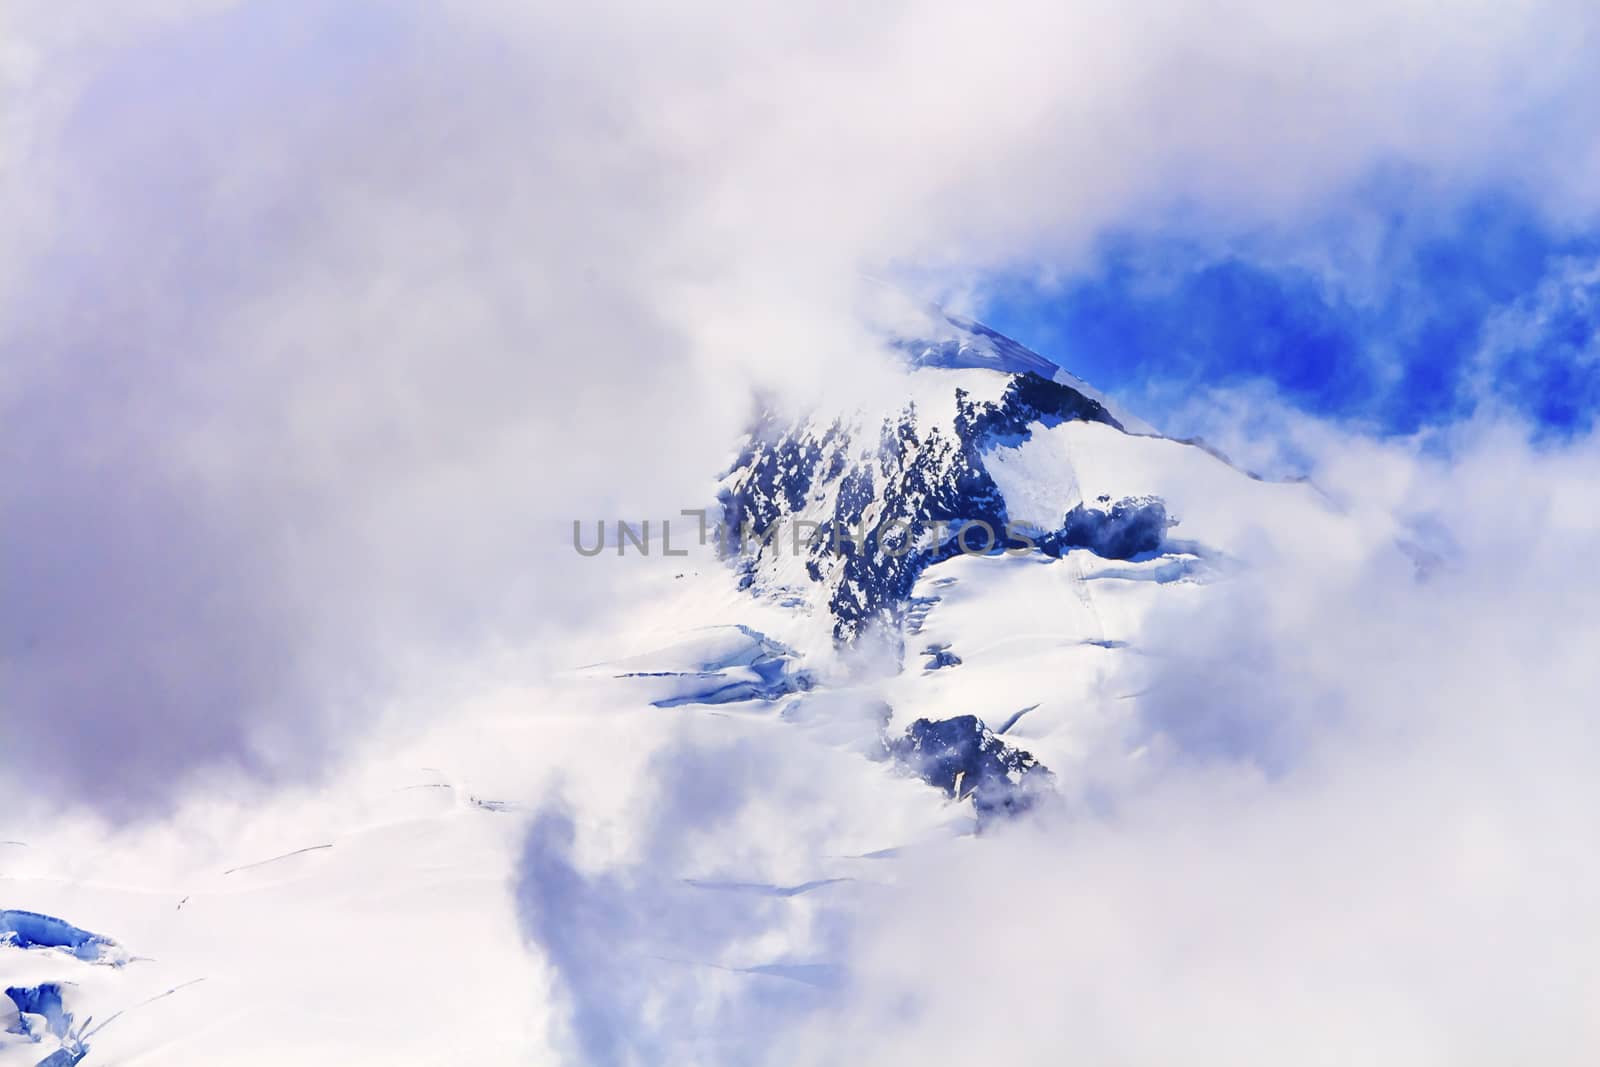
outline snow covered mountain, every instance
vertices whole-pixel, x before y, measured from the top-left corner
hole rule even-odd
[[[907,363],[904,406],[886,413],[824,412],[794,421],[764,413],[717,484],[724,559],[707,549],[672,572],[645,575],[612,657],[530,688],[497,693],[364,755],[324,787],[184,810],[166,832],[114,831],[86,824],[0,827],[1,1063],[539,1063],[541,1048],[575,1062],[741,1063],[743,1053],[628,1011],[642,967],[669,1009],[678,982],[696,998],[769,1011],[762,982],[814,991],[831,964],[828,915],[848,915],[860,886],[893,879],[899,850],[974,832],[1072,796],[1087,755],[1125,715],[1146,620],[1160,604],[1194,599],[1285,537],[1323,536],[1332,552],[1346,539],[1340,513],[1311,486],[1257,481],[1203,448],[1162,437],[1044,358],[974,322],[943,315],[928,336],[896,341]],[[574,851],[575,829],[637,824],[642,780],[673,783],[686,762],[700,785],[645,798],[666,812],[599,858]],[[711,899],[742,923],[716,935],[671,935]],[[664,762],[685,743],[685,731],[717,760]],[[798,837],[797,804],[828,812]],[[764,787],[781,796],[783,815],[761,819]],[[703,814],[709,788],[717,815],[689,828],[680,820]],[[551,815],[551,783],[560,780],[563,814]],[[644,927],[628,918],[643,909],[665,917]]]

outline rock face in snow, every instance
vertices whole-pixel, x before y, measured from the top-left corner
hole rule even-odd
[[[909,726],[902,737],[889,743],[891,755],[897,762],[954,799],[971,798],[981,825],[994,817],[1015,815],[1028,810],[1052,791],[1052,774],[1029,753],[1006,744],[975,716],[968,715],[940,721],[919,718]]]
[[[1074,548],[1084,548],[1106,559],[1129,560],[1158,552],[1163,544],[1170,521],[1162,500],[1147,497],[1122,499],[1106,508],[1090,507],[1079,504],[1066,514],[1061,530],[1040,539],[1040,549],[1049,555],[1058,556]]]
[[[1033,429],[1076,420],[1122,427],[1101,402],[1031,371],[1004,375],[997,396],[982,399],[961,384],[965,379],[924,370],[933,403],[920,406],[915,400],[877,426],[875,433],[837,419],[824,426],[810,419],[784,425],[768,412],[757,424],[721,487],[722,523],[750,587],[820,600],[833,617],[835,638],[848,642],[871,630],[896,634],[912,585],[925,568],[960,552],[1030,551],[1033,539],[1010,523],[1006,502],[985,466],[985,454],[1026,441]]]

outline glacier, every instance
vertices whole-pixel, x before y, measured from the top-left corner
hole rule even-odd
[[[0,909],[0,946],[22,949],[61,949],[86,962],[102,962],[119,965],[126,962],[127,955],[115,941],[107,937],[84,930],[53,916],[20,909]]]

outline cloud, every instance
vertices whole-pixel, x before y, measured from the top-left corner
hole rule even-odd
[[[1595,256],[1574,255],[1562,257],[1530,290],[1496,311],[1486,325],[1471,366],[1469,389],[1486,405],[1530,408],[1537,420],[1555,430],[1591,426],[1600,393],[1600,262]]]
[[[987,269],[1081,263],[1096,236],[1129,220],[1183,215],[1224,230],[1296,215],[1394,155],[1466,182],[1523,181],[1557,213],[1587,210],[1595,137],[1592,73],[1578,45],[1595,15],[1586,5],[1360,5],[1309,9],[1248,1],[1213,10],[1048,4],[783,7],[698,3],[658,12],[625,6],[298,3],[142,4],[109,23],[75,21],[56,4],[8,8],[0,280],[0,447],[4,447],[7,595],[0,624],[9,729],[27,739],[4,756],[13,787],[128,817],[160,809],[198,768],[219,762],[280,774],[314,773],[349,731],[404,694],[473,677],[484,649],[533,648],[532,659],[624,598],[609,573],[573,571],[560,547],[572,515],[667,514],[700,501],[743,418],[752,385],[834,400],[890,388],[876,343],[852,313],[861,271],[911,278],[932,294],[963,298]]]
[[[877,768],[851,753],[822,750],[792,729],[728,729],[714,720],[689,720],[649,759],[620,818],[610,826],[579,829],[578,815],[557,795],[533,818],[518,868],[516,893],[525,932],[551,970],[566,1020],[553,1040],[567,1062],[607,1067],[633,1064],[764,1063],[778,1034],[839,1000],[837,956],[849,938],[852,911],[872,888],[847,875],[824,873],[838,865],[828,846],[870,820],[886,817],[880,794],[864,792]]]

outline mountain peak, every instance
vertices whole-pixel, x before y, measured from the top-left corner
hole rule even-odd
[[[1148,423],[1121,409],[1119,405],[1076,375],[1017,341],[975,320],[930,304],[913,325],[902,324],[894,331],[892,343],[905,357],[910,367],[952,370],[989,370],[1010,375],[1030,374],[1066,386],[1103,406],[1127,432],[1143,435],[1155,435],[1159,432]]]

